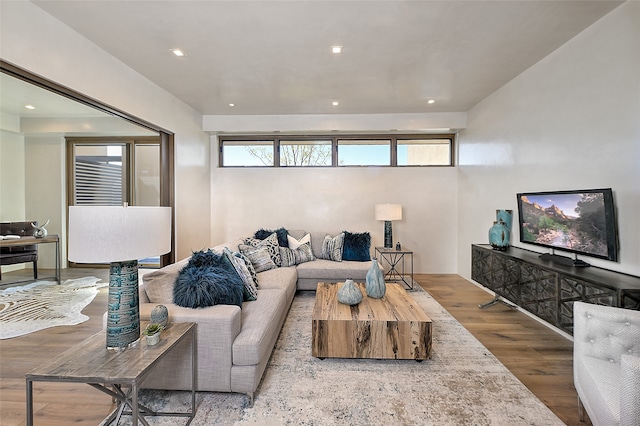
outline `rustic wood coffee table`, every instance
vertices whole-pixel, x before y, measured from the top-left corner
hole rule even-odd
[[[27,404],[27,426],[33,426],[33,381],[86,383],[116,399],[119,405],[107,419],[106,424],[110,424],[115,420],[118,425],[121,414],[132,414],[132,425],[137,426],[139,421],[148,426],[145,416],[188,417],[186,425],[190,424],[195,415],[195,390],[197,377],[196,350],[196,323],[171,323],[162,333],[160,343],[154,346],[148,346],[143,338],[134,347],[121,351],[106,350],[106,338],[104,330],[96,334],[26,374]],[[185,339],[191,346],[192,389],[191,394],[191,412],[156,412],[138,403],[138,393],[140,386],[163,357]],[[128,386],[128,391],[122,389],[122,385]],[[124,412],[128,406],[131,412]]]
[[[337,301],[337,291],[343,284],[319,283],[316,292],[316,297],[312,320],[312,353],[314,357],[397,359],[412,359],[420,361],[431,357],[432,321],[426,314],[413,300],[399,283],[387,283],[385,296],[380,299],[366,297],[365,285],[361,283],[357,284],[363,293],[363,299],[358,305],[350,306]]]

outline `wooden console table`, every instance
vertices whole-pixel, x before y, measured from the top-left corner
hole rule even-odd
[[[46,237],[40,238],[29,236],[22,237],[18,239],[6,239],[0,240],[0,247],[22,246],[27,245],[34,245],[50,243],[55,243],[55,277],[43,277],[38,279],[53,278],[60,284],[60,271],[61,267],[60,244],[60,240],[58,235],[47,235]],[[1,285],[13,284],[22,282],[35,281],[32,279],[13,281],[0,284]]]
[[[195,416],[195,390],[197,381],[196,342],[196,323],[171,323],[162,333],[160,343],[154,346],[148,346],[143,338],[133,347],[120,351],[106,349],[106,338],[104,330],[96,334],[26,374],[27,406],[26,416],[27,426],[33,426],[33,381],[85,383],[109,395],[118,402],[118,406],[108,418],[105,424],[111,424],[115,419],[117,425],[122,414],[132,414],[132,425],[137,426],[139,421],[147,425],[144,416],[188,417],[187,425],[189,425]],[[163,357],[187,337],[190,339],[191,347],[192,386],[191,397],[191,412],[156,412],[138,403],[138,392],[145,379],[152,373],[153,369]],[[131,408],[131,412],[123,411],[127,406]],[[122,389],[122,385],[129,387],[126,392]]]
[[[539,253],[510,246],[506,251],[493,250],[491,245],[482,245],[472,245],[472,279],[493,291],[497,295],[519,306],[569,334],[573,334],[573,302],[575,301],[640,310],[640,277],[633,276],[595,267],[576,267],[563,265],[540,259]]]

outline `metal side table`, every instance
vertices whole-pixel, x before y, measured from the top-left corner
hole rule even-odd
[[[413,251],[406,248],[398,250],[394,248],[388,248],[377,246],[375,249],[375,254],[382,266],[387,270],[385,274],[385,281],[394,282],[402,282],[408,289],[413,289],[414,283],[414,272]],[[406,269],[405,260],[407,260],[410,265],[408,272]]]

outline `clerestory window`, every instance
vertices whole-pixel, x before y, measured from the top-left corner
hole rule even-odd
[[[258,136],[246,135],[229,135],[219,136],[219,167],[352,167],[375,166],[400,167],[433,166],[454,166],[454,134],[417,134],[379,135],[262,135]]]

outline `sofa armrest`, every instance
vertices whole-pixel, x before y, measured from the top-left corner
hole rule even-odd
[[[169,314],[169,324],[179,322],[193,322],[197,324],[196,338],[197,342],[197,367],[198,381],[197,390],[231,392],[232,345],[242,328],[242,313],[240,307],[233,305],[219,305],[195,309],[181,307],[177,305],[165,303]],[[152,387],[164,389],[189,389],[189,383],[186,377],[170,377],[168,374],[166,378],[155,380]],[[152,309],[158,304],[154,303],[145,303],[140,305],[140,315],[141,321],[149,321]]]
[[[232,305],[218,305],[196,309],[183,307],[173,304],[163,304],[167,307],[169,314],[169,324],[172,322],[193,322],[198,324],[198,331],[204,328],[209,328],[213,330],[217,339],[223,339],[232,342],[239,333],[241,329],[241,310],[238,306]],[[149,321],[151,312],[157,303],[140,303],[140,317],[141,321]],[[210,340],[210,337],[204,340]]]
[[[623,355],[621,358],[621,373],[620,378],[621,382],[620,395],[620,426],[625,426],[640,425],[640,357],[631,355]]]

